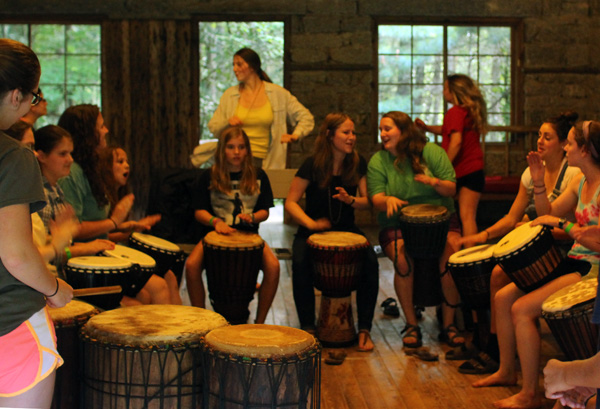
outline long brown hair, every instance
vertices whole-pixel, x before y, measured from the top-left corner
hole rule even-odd
[[[129,184],[122,186],[118,186],[114,176],[113,168],[118,149],[125,150],[119,146],[108,146],[99,153],[99,162],[100,174],[106,189],[106,195],[112,210],[119,201],[119,200],[131,192]]]
[[[325,118],[321,126],[315,142],[313,156],[314,160],[313,165],[314,178],[319,181],[319,187],[324,188],[330,184],[333,174],[333,145],[332,140],[338,128],[347,120],[352,120],[348,115],[341,113],[330,113]],[[346,155],[343,160],[341,173],[343,184],[351,186],[356,185],[359,179],[357,171],[359,160],[358,154],[355,148],[352,153]]]
[[[424,168],[425,162],[423,158],[423,150],[427,140],[423,132],[415,125],[410,116],[403,112],[399,111],[390,111],[382,116],[382,118],[390,118],[401,132],[401,136],[396,147],[397,156],[394,162],[395,166],[399,169],[399,163],[407,158],[415,175],[424,173]]]
[[[471,78],[463,74],[454,74],[447,77],[448,88],[454,99],[453,104],[465,108],[469,113],[473,121],[474,127],[480,134],[484,135],[487,131],[487,110],[486,103],[479,88]]]
[[[584,147],[590,154],[596,166],[600,165],[600,122],[596,121],[578,121],[573,127],[575,133],[574,138],[575,141],[579,147]]]
[[[256,170],[253,164],[253,159],[249,139],[247,135],[241,127],[229,127],[224,130],[220,136],[216,152],[214,157],[215,161],[212,167],[210,190],[214,189],[226,193],[230,193],[230,177],[225,154],[226,145],[232,139],[241,136],[246,147],[247,154],[242,164],[242,177],[240,183],[240,189],[243,194],[248,195],[258,191],[257,175]]]

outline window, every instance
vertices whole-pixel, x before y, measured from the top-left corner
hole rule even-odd
[[[27,24],[1,24],[0,28],[2,37],[14,39],[30,46],[36,53],[41,63],[42,71],[40,86],[48,103],[48,115],[37,120],[36,127],[58,122],[58,118],[67,107],[78,104],[87,103],[101,106],[101,30],[99,25]]]
[[[419,117],[429,124],[442,125],[444,112],[449,108],[444,102],[442,93],[444,80],[449,74],[460,73],[468,75],[479,84],[487,104],[489,125],[506,126],[511,125],[512,113],[512,85],[511,26],[455,25],[379,25],[378,33],[379,39],[378,51],[379,87],[378,110],[380,116],[387,111],[398,110],[408,113],[413,119]],[[489,132],[485,141],[501,141],[505,138],[503,133]]]
[[[223,92],[228,88],[237,84],[232,68],[232,62],[234,53],[244,47],[249,47],[258,53],[261,58],[262,69],[266,72],[274,83],[283,87],[284,23],[280,21],[274,22],[234,22],[213,21],[199,23],[200,63],[200,139],[209,139],[214,137],[209,131],[207,125],[218,105]]]

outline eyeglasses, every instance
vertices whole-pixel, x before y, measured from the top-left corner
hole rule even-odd
[[[31,103],[31,106],[35,106],[39,104],[42,100],[43,102],[42,91],[39,87],[37,92],[33,91],[31,92],[33,96]]]

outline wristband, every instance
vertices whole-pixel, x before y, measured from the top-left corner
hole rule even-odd
[[[215,216],[212,216],[209,221],[209,225],[213,227],[215,227],[214,224],[216,224],[217,221],[220,221],[220,219]]]
[[[54,296],[58,293],[59,287],[59,283],[58,278],[55,278],[56,282],[56,289],[54,293],[50,295],[46,295],[46,298],[49,298]]]
[[[118,228],[118,226],[115,220],[111,217],[109,217],[109,219],[114,225],[114,229],[112,230],[117,230]]]
[[[569,234],[570,230],[573,228],[574,224],[575,223],[569,222],[565,229],[564,228],[565,233]]]
[[[65,247],[64,251],[65,251],[66,256],[67,260],[71,259],[72,258],[72,254],[69,248],[70,247]]]
[[[255,214],[253,213],[251,213],[251,220],[253,224],[257,223],[255,221]]]
[[[355,197],[352,197],[352,199],[350,203],[347,205],[351,206],[355,203],[356,199]]]

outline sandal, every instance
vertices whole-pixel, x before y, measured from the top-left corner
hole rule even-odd
[[[473,344],[469,343],[470,344],[463,344],[458,346],[451,350],[446,353],[445,358],[447,360],[468,360],[473,358],[478,355],[478,350]]]
[[[405,334],[403,337],[403,343],[405,347],[410,348],[418,348],[422,346],[422,334],[419,327],[415,325],[407,324],[401,332],[401,334]],[[411,343],[406,341],[407,338],[413,338],[417,340]]]
[[[372,344],[373,342],[370,333],[370,331],[365,329],[361,329],[363,330],[359,330],[359,343],[360,341],[360,334],[365,334],[366,338],[371,341]],[[362,352],[369,352],[373,351],[374,347],[374,346],[370,348],[363,348],[359,345],[357,349],[357,351]]]
[[[398,317],[400,316],[400,312],[398,306],[398,305],[395,299],[390,297],[386,299],[386,300],[382,302],[381,306],[384,310],[383,311],[384,315],[386,315],[394,317]]]
[[[459,366],[458,371],[464,374],[484,374],[493,373],[497,371],[500,365],[492,358],[484,352],[481,352],[473,358],[465,362]]]
[[[450,324],[445,328],[441,331],[438,337],[439,341],[445,342],[451,347],[456,347],[461,346],[465,344],[464,337],[461,336],[459,331],[455,324]],[[463,338],[462,342],[455,341],[456,338]]]

